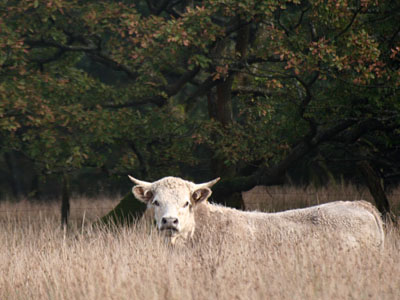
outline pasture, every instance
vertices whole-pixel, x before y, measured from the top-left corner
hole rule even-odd
[[[400,235],[398,229],[388,226],[385,249],[380,253],[366,249],[354,252],[335,247],[335,237],[328,237],[317,250],[306,240],[298,244],[282,244],[279,239],[259,242],[255,244],[244,244],[239,241],[228,240],[216,232],[211,242],[201,242],[183,247],[172,248],[166,245],[153,227],[143,222],[130,227],[105,229],[91,227],[92,222],[118,203],[118,199],[87,199],[78,197],[71,202],[70,229],[65,233],[60,227],[59,205],[23,202],[13,203],[5,201],[0,203],[0,299],[398,299],[400,295]],[[352,186],[340,185],[322,189],[298,189],[291,187],[260,189],[244,195],[246,204],[273,211],[337,200],[369,199],[367,193]],[[399,188],[388,195],[395,209],[399,207]],[[267,198],[266,204],[256,203],[259,198]]]

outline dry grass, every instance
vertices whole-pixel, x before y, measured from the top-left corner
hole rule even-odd
[[[331,248],[334,238],[326,240],[319,251],[313,249],[307,241],[297,245],[281,245],[275,241],[264,241],[257,244],[244,244],[239,241],[229,241],[216,233],[212,243],[203,241],[184,247],[169,248],[153,229],[144,224],[137,224],[131,227],[110,230],[91,228],[90,223],[95,214],[86,213],[84,223],[82,211],[80,221],[75,215],[67,235],[60,229],[58,206],[48,208],[38,204],[29,206],[38,210],[26,219],[20,209],[27,209],[25,204],[1,203],[0,210],[13,211],[7,214],[0,214],[0,299],[197,299],[400,299],[400,234],[393,227],[389,230],[385,249],[381,254],[364,248],[360,253]],[[85,205],[94,204],[83,199],[72,203],[72,208]],[[106,207],[115,201],[106,204],[95,202],[95,207]],[[303,192],[297,191],[299,197]]]
[[[10,220],[15,220],[17,219],[21,222],[40,222],[40,220],[51,218],[52,219],[60,220],[61,216],[60,205],[60,201],[43,202],[22,200],[17,202],[4,201],[0,201],[0,221],[9,219]],[[71,201],[70,213],[69,220],[73,223],[82,223],[83,221],[89,223],[106,214],[116,206],[121,198],[121,196],[93,198],[82,197],[78,196],[73,198]]]
[[[267,211],[271,212],[304,207],[340,200],[365,200],[374,203],[373,199],[366,187],[357,187],[353,185],[345,184],[331,184],[325,187],[317,188],[310,186],[304,188],[300,188],[293,186],[258,186],[247,192],[242,193],[246,208],[249,210],[254,210]],[[396,215],[400,215],[400,186],[387,192],[387,196],[391,205],[392,210]]]

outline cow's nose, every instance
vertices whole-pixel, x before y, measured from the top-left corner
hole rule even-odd
[[[178,218],[170,217],[163,217],[161,221],[162,221],[162,225],[165,226],[173,226],[173,227],[177,226],[179,222]]]

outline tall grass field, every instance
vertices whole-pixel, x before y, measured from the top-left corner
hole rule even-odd
[[[366,248],[352,251],[336,247],[334,237],[328,238],[316,249],[306,240],[300,244],[282,243],[277,240],[266,240],[251,244],[231,240],[216,231],[212,242],[199,241],[183,246],[169,247],[149,223],[142,221],[129,227],[113,228],[93,227],[92,223],[118,203],[118,199],[86,199],[78,196],[71,202],[71,216],[68,231],[61,230],[59,204],[34,203],[21,201],[16,203],[5,201],[0,202],[0,299],[69,299],[292,299],[400,299],[400,233],[394,225],[387,226],[386,246],[381,252]],[[292,187],[260,188],[242,194],[247,208],[274,211],[302,207],[335,200],[369,199],[368,193],[353,186],[340,185],[319,189],[301,189]],[[400,188],[388,194],[393,208],[399,208]]]

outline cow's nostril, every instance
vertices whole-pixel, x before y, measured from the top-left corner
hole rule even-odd
[[[162,227],[163,226],[168,226],[166,227],[172,226],[170,227],[175,227],[177,226],[179,222],[178,218],[168,217],[163,217],[161,220]]]

